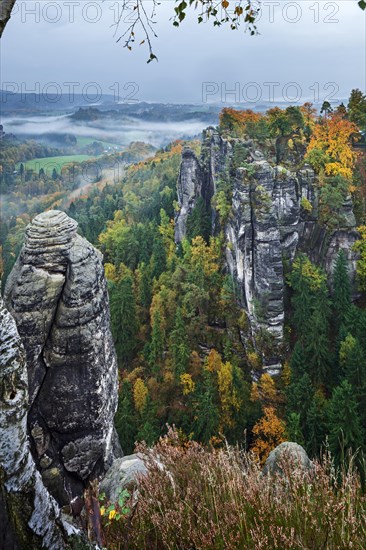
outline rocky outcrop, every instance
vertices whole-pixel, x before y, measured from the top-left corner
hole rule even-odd
[[[57,550],[65,548],[68,535],[75,534],[77,530],[62,519],[58,506],[45,487],[30,452],[27,435],[27,415],[28,405],[27,372],[24,349],[17,330],[15,322],[5,307],[0,295],[0,549],[5,550],[35,550],[42,548]]]
[[[285,270],[299,251],[306,252],[312,261],[324,267],[330,276],[339,250],[343,249],[348,257],[351,280],[355,278],[356,256],[352,249],[354,243],[357,239],[356,224],[352,209],[352,202],[347,199],[343,207],[341,228],[331,231],[319,223],[318,198],[315,174],[311,167],[306,165],[294,170],[276,164],[275,147],[269,143],[261,152],[253,140],[224,139],[216,130],[210,128],[204,132],[200,160],[183,154],[178,190],[180,210],[177,215],[176,243],[180,242],[185,235],[185,228],[190,211],[186,204],[194,205],[200,195],[208,202],[215,194],[220,182],[225,181],[232,191],[232,210],[228,220],[222,228],[225,232],[227,241],[226,256],[228,269],[238,284],[240,301],[247,310],[255,343],[256,335],[265,333],[272,339],[271,352],[263,357],[264,368],[272,375],[279,374],[281,367],[281,358],[278,349],[283,340],[285,309]],[[213,210],[212,223],[213,233],[217,232],[218,224]],[[291,163],[286,161],[286,165],[291,167]]]
[[[30,402],[28,423],[32,452],[45,484],[60,503],[68,503],[74,495],[81,495],[88,480],[105,472],[119,452],[113,421],[117,405],[117,364],[110,328],[108,297],[101,254],[77,233],[77,223],[62,212],[50,211],[37,216],[27,228],[25,243],[6,285],[5,297],[8,308],[15,320],[26,351]]]
[[[175,229],[175,237],[177,242],[180,242],[186,236],[187,220],[195,205],[197,198],[202,196],[202,184],[203,180],[201,168],[198,160],[193,150],[187,147],[183,151],[177,190],[178,194],[179,211],[176,218]]]

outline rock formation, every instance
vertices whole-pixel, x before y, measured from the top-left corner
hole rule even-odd
[[[178,188],[177,188],[179,204],[180,206],[179,215],[176,220],[175,231],[175,235],[177,242],[180,242],[186,235],[187,220],[195,205],[196,199],[202,195],[202,185],[203,181],[200,164],[195,154],[190,148],[186,147],[183,151],[182,158],[183,159],[178,180]]]
[[[283,442],[270,452],[262,471],[263,475],[272,475],[276,474],[285,475],[295,469],[299,469],[303,471],[307,471],[312,470],[313,466],[304,448],[299,444],[292,442]],[[284,467],[288,470],[284,473]]]
[[[139,453],[120,458],[115,460],[100,484],[100,492],[105,494],[106,500],[112,503],[118,502],[119,494],[125,489],[132,493],[138,486],[139,479],[147,474],[147,468],[144,462],[144,457]]]
[[[24,350],[14,320],[6,309],[0,295],[0,549],[5,550],[35,550],[42,548],[57,550],[65,548],[67,536],[77,532],[74,528],[62,520],[58,506],[45,487],[30,452],[27,435],[27,415],[28,405],[27,372]]]
[[[6,285],[5,298],[9,310],[15,320],[26,351],[30,404],[28,423],[32,452],[45,484],[59,503],[69,502],[72,497],[81,494],[88,480],[105,472],[120,451],[115,433],[113,421],[117,405],[117,363],[110,330],[108,296],[101,255],[94,247],[76,233],[77,223],[62,212],[50,211],[37,216],[27,228],[25,243]]]
[[[306,165],[299,169],[293,169],[290,161],[287,167],[278,165],[275,147],[270,142],[261,152],[252,140],[225,139],[212,127],[204,132],[200,161],[192,152],[184,150],[178,184],[178,200],[180,208],[176,217],[176,243],[180,242],[184,236],[188,216],[199,196],[203,196],[207,202],[215,194],[220,180],[228,181],[232,190],[232,210],[224,229],[227,243],[226,256],[228,269],[238,284],[241,303],[247,310],[254,336],[264,329],[271,335],[275,343],[282,344],[285,310],[285,279],[284,266],[293,260],[297,252],[302,251],[307,253],[312,261],[323,266],[330,276],[340,248],[344,250],[349,262],[351,279],[355,279],[356,255],[351,249],[358,236],[351,201],[347,200],[343,208],[343,227],[332,231],[319,224],[318,217],[318,198],[315,175],[312,169]],[[264,358],[264,365],[270,374],[277,375],[282,365],[279,352]],[[212,230],[214,235],[218,228],[214,210],[212,213]],[[282,150],[281,159],[285,164],[285,155]]]

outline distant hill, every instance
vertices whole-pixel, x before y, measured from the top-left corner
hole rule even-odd
[[[78,94],[71,95],[67,94],[58,95],[54,94],[20,93],[14,93],[4,90],[0,90],[1,111],[8,114],[21,111],[29,113],[34,111],[49,112],[74,110],[82,106],[91,106],[91,101],[88,102],[84,95]],[[110,95],[103,95],[100,100],[100,103],[108,103],[110,104],[114,102],[114,96]]]

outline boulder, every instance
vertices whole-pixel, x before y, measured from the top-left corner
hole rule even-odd
[[[263,475],[283,474],[283,464],[286,463],[292,468],[300,468],[301,470],[308,471],[312,469],[312,464],[304,448],[298,444],[293,442],[284,442],[278,446],[269,454],[262,471]]]
[[[114,503],[117,502],[120,494],[124,489],[131,490],[135,489],[138,485],[138,477],[146,475],[147,471],[142,454],[134,454],[122,458],[116,459],[104,478],[100,485],[100,492],[105,494],[107,501]]]

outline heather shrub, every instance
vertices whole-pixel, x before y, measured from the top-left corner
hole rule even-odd
[[[264,476],[255,457],[236,448],[208,449],[195,442],[182,443],[177,432],[170,430],[167,436],[163,438],[151,449],[143,444],[138,445],[138,451],[144,454],[150,474],[140,480],[138,495],[131,498],[131,513],[117,524],[108,526],[106,536],[108,549],[180,549],[184,550],[249,548],[254,549],[364,549],[366,545],[366,500],[361,488],[360,479],[351,459],[347,470],[336,471],[328,453],[319,461],[315,462],[311,471],[302,471],[286,459],[281,466],[284,475]]]

